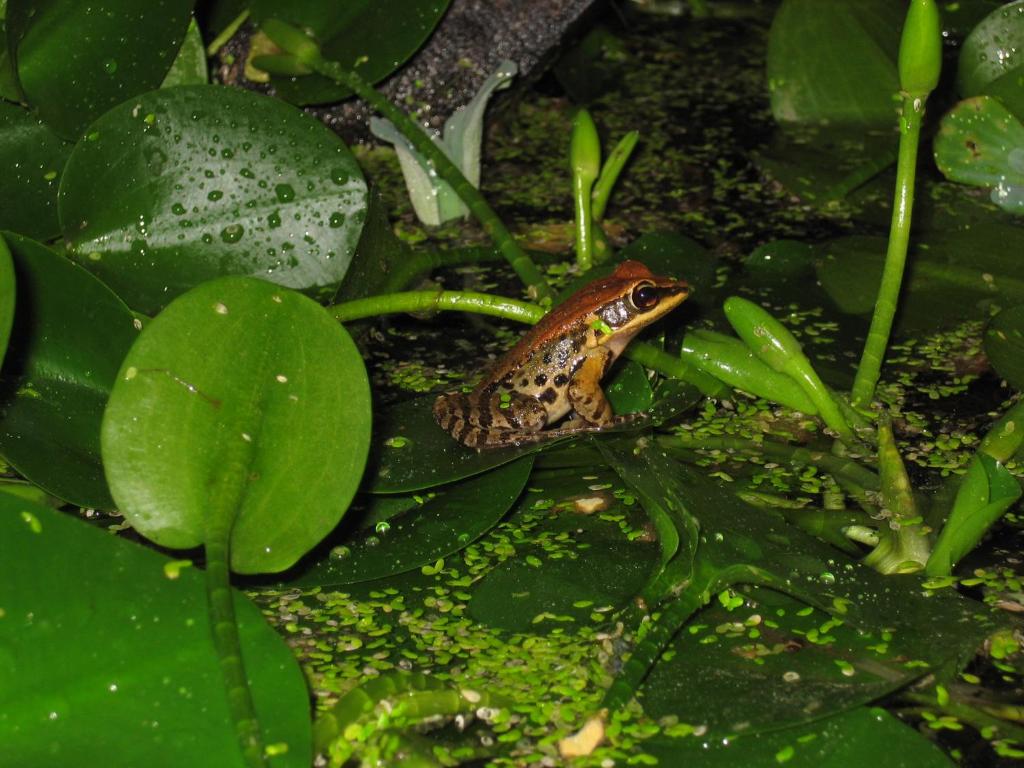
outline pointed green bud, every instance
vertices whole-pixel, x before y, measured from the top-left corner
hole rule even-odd
[[[590,185],[600,175],[601,155],[600,142],[595,125],[588,111],[580,108],[574,120],[570,148],[570,163],[573,175],[581,178]]]
[[[937,85],[941,69],[942,49],[941,28],[938,9],[934,0],[912,0],[904,24],[899,52],[898,65],[901,89],[914,98],[925,98]]]

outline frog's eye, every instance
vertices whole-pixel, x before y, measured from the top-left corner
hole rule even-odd
[[[660,298],[659,291],[651,283],[642,283],[634,288],[630,295],[630,300],[634,307],[640,310],[648,310],[654,308],[658,303]]]

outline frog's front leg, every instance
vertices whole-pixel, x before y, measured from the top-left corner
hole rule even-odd
[[[601,427],[610,425],[616,421],[612,409],[600,385],[600,381],[611,361],[611,351],[600,347],[589,353],[573,375],[568,388],[567,395],[577,417],[586,425],[592,427]],[[574,418],[571,423],[578,421]]]

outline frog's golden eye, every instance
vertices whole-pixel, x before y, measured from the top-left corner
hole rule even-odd
[[[634,288],[630,295],[630,300],[634,307],[640,310],[649,310],[655,307],[659,303],[660,297],[659,291],[651,283],[642,283]]]

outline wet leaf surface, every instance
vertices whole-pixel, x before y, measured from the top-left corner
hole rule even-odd
[[[366,185],[355,159],[340,139],[318,121],[275,99],[220,86],[187,86],[151,92],[116,107],[90,126],[88,137],[77,145],[68,162],[60,192],[60,216],[65,238],[73,257],[104,280],[134,309],[152,315],[176,296],[203,281],[230,274],[255,276],[323,298],[331,298],[347,271],[366,214]]]
[[[5,682],[0,694],[0,764],[30,768],[64,764],[80,766],[145,765],[157,768],[191,765],[242,766],[242,761],[230,721],[220,668],[212,641],[201,571],[181,563],[175,571],[171,560],[151,550],[116,538],[61,513],[0,493],[0,603],[4,608],[0,644],[5,649],[0,665]],[[243,654],[266,744],[287,744],[287,751],[269,760],[272,766],[308,767],[312,759],[308,696],[304,677],[290,649],[266,623],[258,609],[240,593],[234,593]]]
[[[42,239],[54,237],[60,232],[57,211],[57,191],[63,169],[73,146],[64,141],[49,128],[21,106],[0,101],[0,166],[8,170],[0,176],[0,198],[5,202],[0,208],[0,228],[13,230],[27,236]]]
[[[771,768],[783,764],[790,768],[846,768],[857,765],[870,765],[876,768],[950,768],[955,764],[929,739],[880,708],[861,707],[826,719],[791,728],[746,736],[741,734],[727,740],[689,736],[674,739],[658,736],[644,743],[644,750],[658,759],[662,768],[686,768],[697,763],[704,768],[732,768],[736,765]]]
[[[439,489],[436,496],[412,502],[412,506],[388,517],[387,521],[348,535],[342,530],[327,538],[318,549],[320,556],[307,565],[299,564],[297,577],[285,580],[288,586],[334,586],[378,579],[430,565],[470,544],[498,523],[518,498],[528,480],[533,464],[533,456],[526,456],[494,470]],[[406,501],[400,497],[378,496],[374,499]]]
[[[112,493],[124,515],[141,534],[166,547],[189,548],[204,543],[215,489],[238,486],[238,516],[231,533],[231,566],[241,573],[277,572],[291,566],[335,527],[355,494],[366,458],[370,432],[370,392],[362,358],[348,334],[318,305],[297,293],[251,278],[225,278],[203,284],[174,302],[145,328],[123,362],[103,422],[103,458]]]
[[[957,74],[957,88],[962,96],[974,96],[984,92],[985,87],[1005,74],[1024,64],[1024,1],[1018,0],[992,10],[970,33],[964,41],[959,55]]]
[[[109,289],[89,273],[33,240],[9,233],[3,235],[13,255],[16,280],[15,312],[12,341],[4,359],[0,403],[0,452],[22,475],[57,497],[82,506],[103,509],[114,508],[100,462],[100,422],[120,362],[138,335],[132,313]]]
[[[259,23],[269,18],[275,18],[312,31],[320,46],[324,57],[352,68],[367,81],[376,83],[398,68],[422,45],[446,11],[450,0],[401,0],[386,4],[365,0],[351,0],[342,6],[328,0],[299,0],[283,4],[268,0],[255,0],[250,4],[254,20]],[[273,77],[274,87],[280,97],[297,104],[315,104],[342,100],[352,94],[350,90],[318,74],[291,78]]]
[[[10,0],[5,11],[9,47],[14,53],[19,81],[28,103],[53,130],[66,139],[77,140],[86,125],[111,107],[133,96],[158,86],[163,79],[186,33],[194,0],[169,0],[154,6],[141,6],[132,0],[105,0],[101,3],[81,3],[74,0]]]

